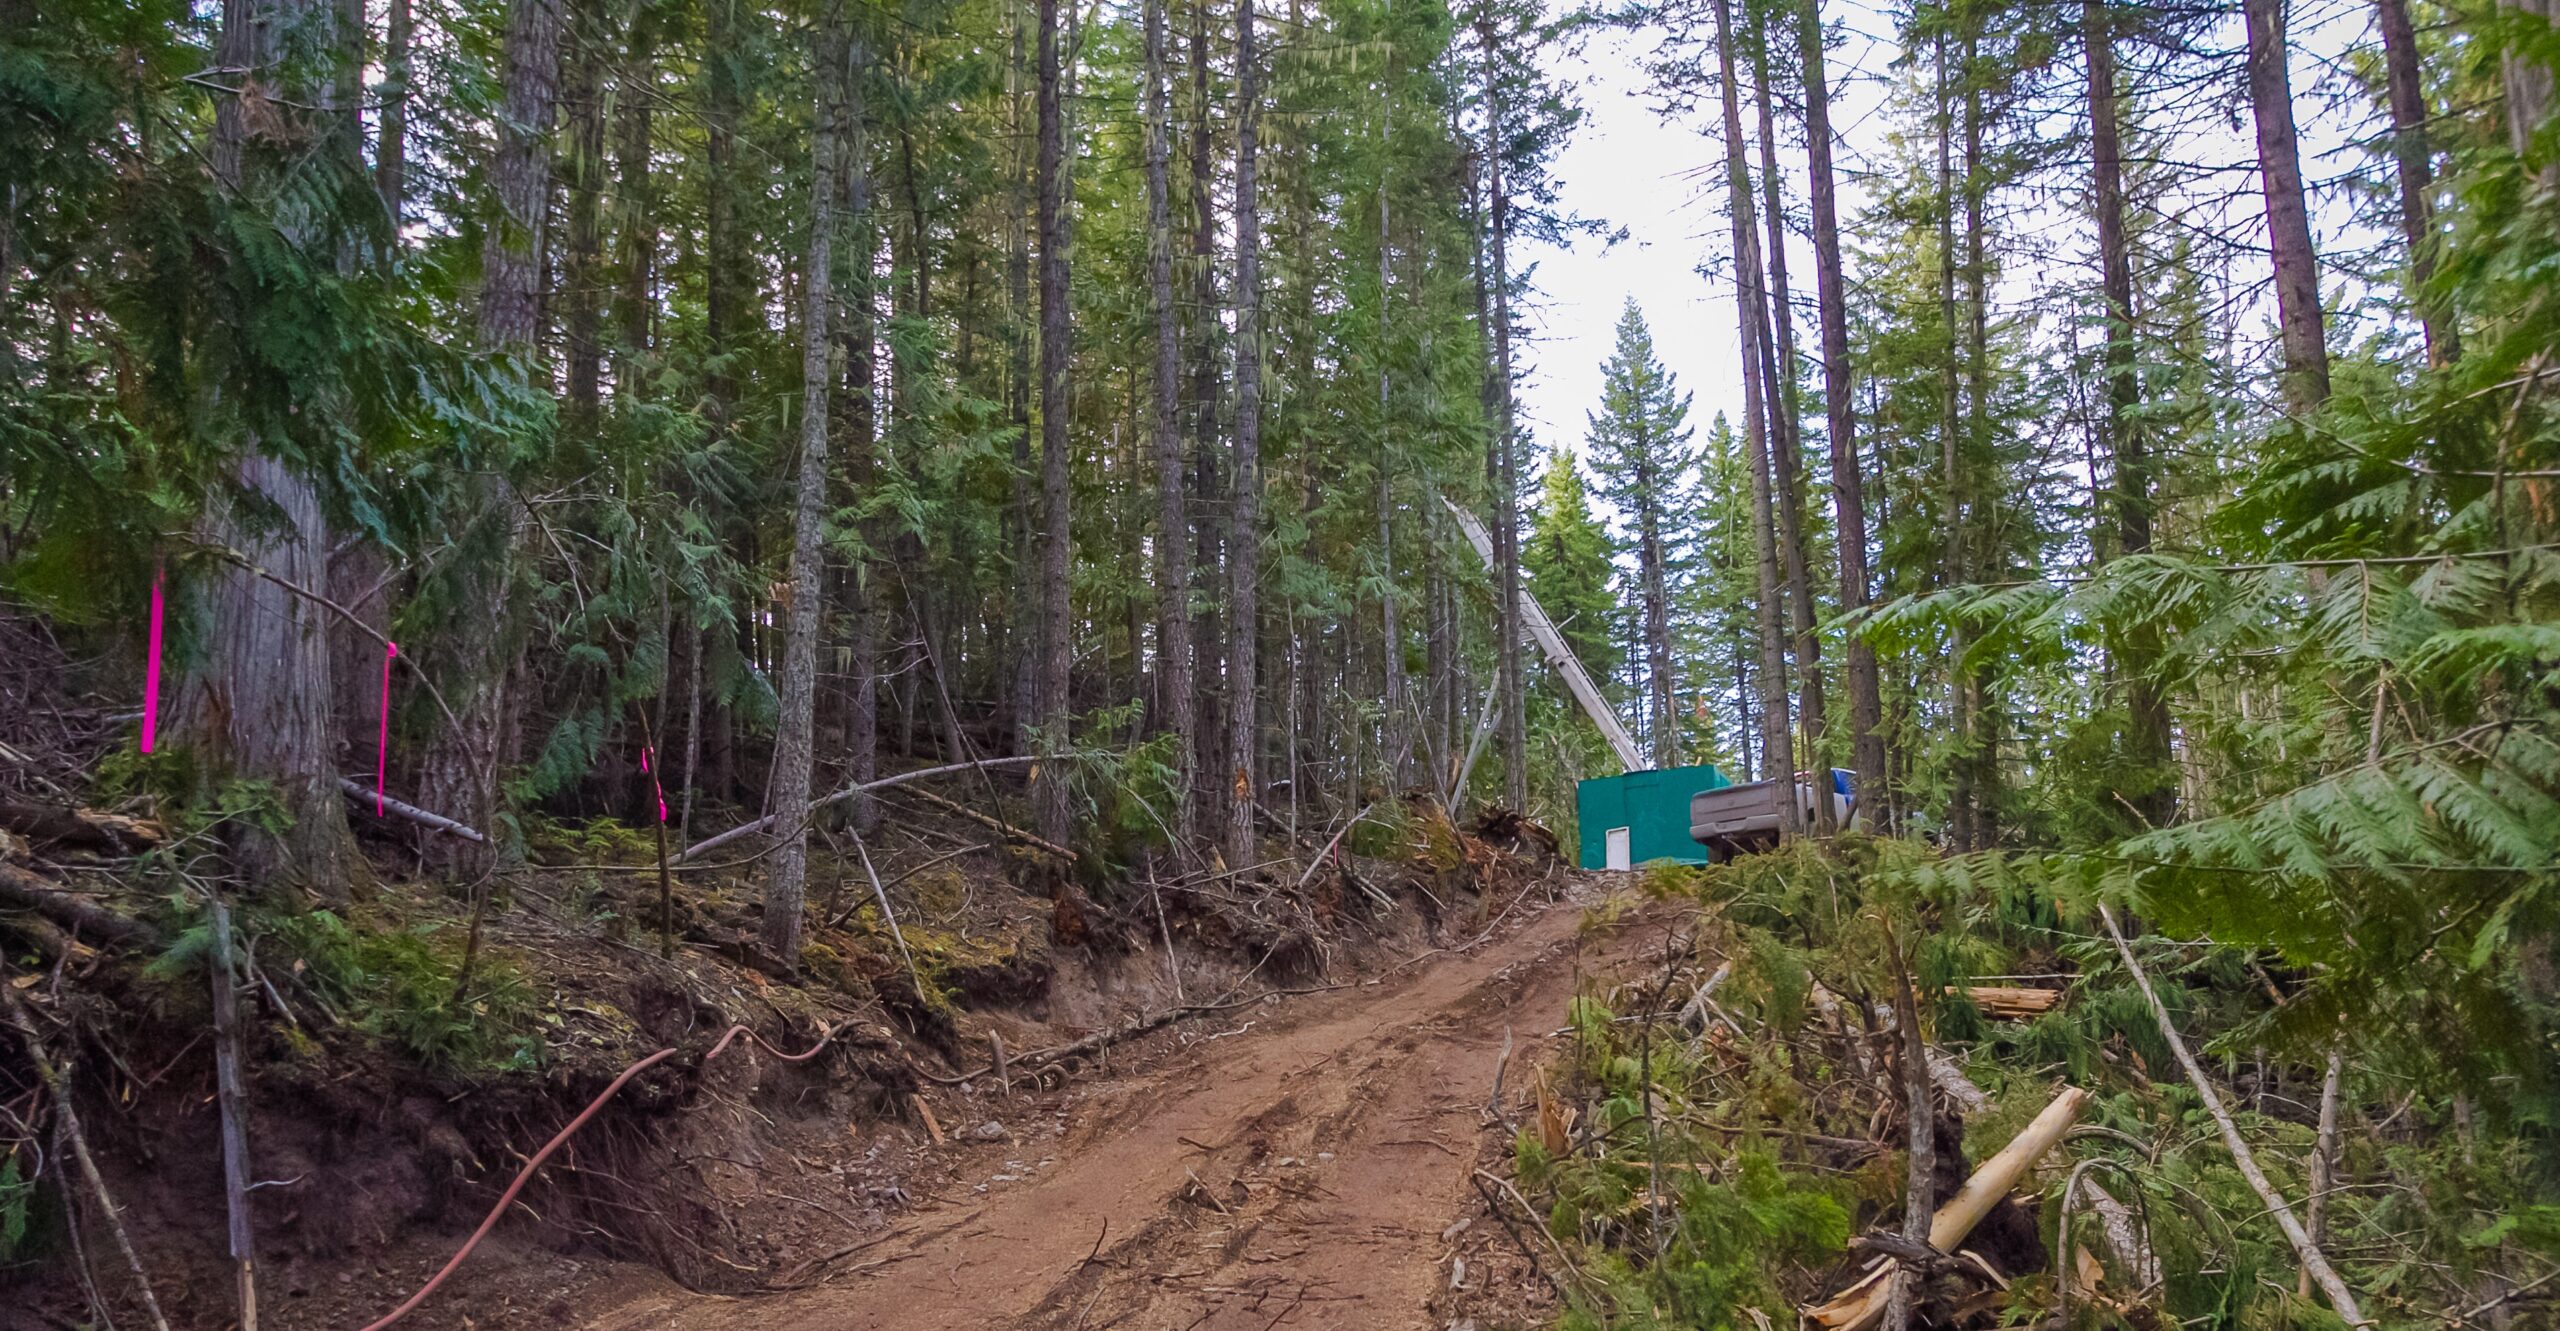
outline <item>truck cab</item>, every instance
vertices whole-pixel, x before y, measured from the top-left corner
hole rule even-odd
[[[1767,780],[1696,792],[1690,800],[1690,836],[1705,849],[1710,863],[1722,863],[1736,856],[1772,849],[1778,842],[1782,826],[1780,800],[1793,796],[1803,826],[1813,825],[1817,798],[1829,798],[1839,827],[1853,827],[1858,806],[1849,771],[1833,767],[1826,774],[1798,773],[1793,781]]]

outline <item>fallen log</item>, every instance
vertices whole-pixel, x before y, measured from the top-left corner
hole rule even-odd
[[[896,774],[865,783],[857,783],[811,801],[806,807],[804,815],[850,799],[865,792],[890,788],[926,778],[966,771],[1032,764],[1040,761],[1039,755],[1019,755],[943,765]],[[770,830],[777,824],[779,816],[770,814],[695,843],[674,857],[677,864],[692,860],[715,848],[748,836]]]
[[[1950,986],[1949,994],[1960,992],[1987,1017],[2005,1020],[2022,1020],[2050,1012],[2059,1002],[2063,994],[2060,990],[2019,987],[1978,985],[1974,986]]]
[[[902,795],[922,800],[930,805],[974,822],[995,832],[1004,837],[1072,864],[1077,860],[1075,852],[1013,826],[999,818],[969,808],[957,802],[921,789],[901,790]]]
[[[340,777],[338,785],[343,793],[360,804],[374,804],[386,816],[399,818],[433,830],[451,834],[472,842],[485,844],[486,838],[481,832],[455,820],[383,795],[350,779]]]
[[[2186,1044],[2122,932],[2111,908],[2101,901],[2097,909],[2110,938],[2150,1006],[2157,1025],[2222,1136],[2237,1168],[2265,1205],[2315,1283],[2322,1288],[2337,1315],[2353,1327],[2367,1322],[2353,1293],[2327,1259],[2286,1200],[2265,1175],[2214,1086]]]
[[[159,844],[166,836],[161,828],[147,821],[97,810],[69,808],[12,800],[0,800],[0,827],[15,832],[34,843],[127,854],[137,853]]]
[[[1974,1172],[1957,1194],[1936,1210],[1929,1225],[1928,1246],[1950,1256],[1998,1200],[2012,1190],[2030,1167],[2059,1141],[2079,1115],[2087,1094],[2077,1087],[2065,1087],[2034,1121]],[[1901,1264],[1890,1259],[1824,1303],[1801,1309],[1808,1318],[1827,1331],[1867,1331],[1882,1320]]]
[[[147,923],[83,899],[29,871],[0,862],[0,905],[27,909],[82,938],[122,946],[156,946],[161,940],[160,931]]]

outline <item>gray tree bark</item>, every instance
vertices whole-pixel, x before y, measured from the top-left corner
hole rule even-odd
[[[776,811],[778,844],[765,888],[760,937],[766,955],[786,970],[797,968],[802,942],[806,893],[807,841],[817,691],[815,658],[824,611],[824,550],[834,353],[830,330],[839,163],[843,138],[843,92],[849,76],[843,0],[826,0],[815,37],[816,112],[810,192],[810,237],[803,283],[801,445],[795,490],[794,533],[788,573],[789,601],[780,685],[773,784],[767,801]]]
[[[1808,0],[1797,8],[1808,142],[1809,187],[1837,540],[1842,613],[1853,614],[1869,604],[1868,535],[1862,476],[1856,445],[1856,413],[1849,355],[1844,277],[1838,225],[1823,33],[1818,0]],[[1868,811],[1868,827],[1889,831],[1884,815],[1887,766],[1883,735],[1880,679],[1874,647],[1854,634],[1847,641],[1845,673],[1851,708],[1853,762],[1859,799]]]
[[[238,495],[273,506],[280,523],[251,519],[228,488],[209,496],[202,528],[208,543],[242,557],[209,570],[201,592],[201,655],[173,699],[173,729],[195,751],[201,770],[267,781],[283,810],[282,830],[271,833],[246,820],[231,843],[240,867],[255,882],[303,887],[328,901],[345,901],[361,868],[337,788],[332,669],[326,610],[283,586],[324,592],[331,535],[316,483],[251,442],[231,472]],[[273,121],[257,131],[241,95],[217,103],[213,160],[216,172],[244,197],[269,205],[288,234],[309,226],[279,199],[278,169],[299,153],[352,149],[326,110],[333,69],[307,53],[333,51],[352,36],[336,30],[340,14],[328,0],[226,0],[217,54],[224,67],[260,70],[273,97],[262,109]]]
[[[1039,833],[1055,844],[1067,845],[1072,833],[1072,812],[1061,762],[1069,746],[1072,636],[1069,464],[1071,402],[1068,378],[1071,357],[1070,284],[1066,198],[1059,0],[1040,0],[1036,63],[1038,133],[1036,173],[1039,307],[1039,401],[1042,448],[1040,604],[1040,649],[1035,668],[1042,750],[1051,759],[1035,768],[1031,784]]]
[[[2412,302],[2421,319],[2430,365],[2449,366],[2460,358],[2460,340],[2453,313],[2428,291],[2435,271],[2436,243],[2431,195],[2434,187],[2433,159],[2416,36],[2406,0],[2376,0],[2376,14],[2382,39],[2388,101],[2393,125],[2393,148],[2399,188],[2401,225],[2409,256],[2409,285]]]
[[[2306,418],[2329,396],[2330,376],[2317,259],[2305,201],[2287,61],[2285,0],[2244,0],[2247,37],[2247,76],[2268,226],[2283,357],[2285,406],[2289,414]]]
[[[1776,150],[1765,30],[1754,43],[1754,86],[1767,234],[1767,306],[1774,311],[1775,346],[1763,348],[1762,368],[1769,381],[1764,397],[1772,418],[1771,434],[1785,575],[1789,593],[1800,719],[1806,764],[1820,771],[1825,765],[1822,746],[1827,727],[1819,631],[1813,600],[1804,505],[1799,483],[1802,474],[1801,411],[1796,372],[1797,358],[1785,256],[1785,211]],[[1815,800],[1813,830],[1825,836],[1837,830],[1837,811],[1829,799]],[[1817,789],[1828,784],[1817,777]]]
[[[1506,773],[1506,801],[1513,809],[1525,809],[1528,798],[1523,629],[1519,605],[1521,586],[1517,516],[1519,494],[1508,278],[1509,197],[1504,186],[1504,128],[1507,122],[1499,48],[1491,17],[1479,17],[1477,28],[1485,52],[1488,102],[1486,137],[1493,343],[1494,436],[1490,461],[1494,489],[1492,533],[1496,556],[1499,600],[1497,655],[1501,737]]]
[[[1239,0],[1237,21],[1238,123],[1235,210],[1237,309],[1236,372],[1237,416],[1233,462],[1227,686],[1227,756],[1231,767],[1225,828],[1226,852],[1231,867],[1242,868],[1253,862],[1256,839],[1258,704],[1260,467],[1262,320],[1260,237],[1257,170],[1260,80],[1253,0]]]
[[[504,52],[505,92],[490,175],[500,210],[484,241],[478,327],[479,342],[491,353],[526,358],[538,355],[545,236],[551,189],[551,131],[557,104],[563,0],[511,0]],[[465,506],[478,548],[458,571],[460,603],[472,607],[478,624],[453,642],[452,669],[459,685],[458,726],[434,743],[422,768],[422,804],[481,828],[496,828],[497,773],[518,701],[508,685],[519,620],[513,595],[520,548],[526,538],[524,510],[510,478],[494,471],[465,488]],[[428,839],[422,853],[451,872],[476,872],[486,867],[497,845],[446,837]]]
[[[1172,835],[1176,855],[1188,854],[1194,835],[1193,763],[1196,708],[1190,592],[1193,537],[1186,486],[1186,464],[1178,419],[1180,404],[1180,315],[1174,304],[1169,179],[1169,103],[1165,0],[1144,0],[1143,17],[1145,51],[1146,171],[1151,312],[1156,322],[1152,427],[1158,490],[1157,583],[1157,660],[1159,724],[1174,737],[1175,786]]]
[[[1767,344],[1765,306],[1759,299],[1760,266],[1755,212],[1740,109],[1730,1],[1716,0],[1715,11],[1728,185],[1728,204],[1743,360],[1746,465],[1751,473],[1751,512],[1757,573],[1762,765],[1764,779],[1788,780],[1795,767],[1784,654],[1786,631],[1773,500],[1768,422],[1774,418],[1763,395],[1772,380],[1760,363]],[[1790,835],[1804,831],[1798,802],[1780,800],[1781,829]]]

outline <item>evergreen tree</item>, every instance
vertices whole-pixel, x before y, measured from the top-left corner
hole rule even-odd
[[[1575,454],[1568,450],[1550,455],[1522,555],[1529,591],[1554,622],[1584,669],[1606,689],[1623,667],[1621,602],[1615,585],[1617,574],[1610,535],[1593,511]]]
[[[1680,765],[1671,619],[1671,565],[1681,557],[1684,539],[1673,516],[1679,496],[1692,482],[1697,460],[1686,420],[1690,400],[1658,358],[1640,307],[1630,298],[1617,324],[1615,349],[1604,365],[1601,404],[1588,415],[1587,438],[1599,495],[1618,512],[1624,543],[1636,562],[1635,592],[1645,652],[1647,712],[1646,725],[1657,767]]]

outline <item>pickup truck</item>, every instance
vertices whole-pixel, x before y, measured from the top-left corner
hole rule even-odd
[[[1772,849],[1778,842],[1781,828],[1781,800],[1793,793],[1803,825],[1812,826],[1817,795],[1816,774],[1799,772],[1791,783],[1774,779],[1701,791],[1692,796],[1690,807],[1691,838],[1707,848],[1710,862],[1722,863],[1737,855]],[[1828,794],[1840,826],[1851,826],[1858,807],[1847,770],[1830,769]]]

